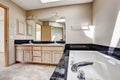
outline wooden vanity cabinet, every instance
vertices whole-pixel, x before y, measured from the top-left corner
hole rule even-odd
[[[52,60],[52,52],[50,51],[42,51],[42,63],[46,63],[51,64]]]
[[[18,61],[23,62],[24,60],[24,55],[23,57],[24,52],[23,48],[25,47],[22,46],[17,46],[15,49],[16,57],[16,61]]]
[[[58,64],[60,59],[61,59],[63,52],[61,51],[53,51],[52,58],[52,63],[54,64]]]
[[[48,63],[54,64],[58,64],[59,61],[63,53],[63,47],[58,47],[60,46],[54,47],[48,46],[50,47],[42,47],[42,53],[43,55],[42,56],[43,62]]]
[[[30,62],[37,63],[52,64],[58,64],[59,61],[63,53],[64,47],[65,46],[18,46],[20,45],[16,46],[16,61],[23,62]]]
[[[16,61],[23,62],[31,62],[32,60],[32,47],[28,46],[16,46]]]
[[[32,47],[30,46],[25,46],[24,48],[23,46],[24,58],[24,60],[23,58],[24,62],[32,62]]]
[[[33,62],[41,63],[42,62],[42,58],[41,55],[42,57],[41,51],[41,47],[33,47]]]

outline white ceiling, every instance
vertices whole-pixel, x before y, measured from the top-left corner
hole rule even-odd
[[[40,2],[42,1],[38,0],[10,0],[12,1],[21,7],[26,10],[38,9],[43,8],[53,7],[58,6],[69,5],[74,4],[87,3],[94,1],[92,0],[64,0],[56,2],[48,3],[46,3],[44,4]]]

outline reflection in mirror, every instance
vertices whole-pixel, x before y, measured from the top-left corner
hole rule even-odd
[[[39,21],[41,24],[36,23],[35,34],[35,40],[40,41],[65,41],[65,19],[61,18],[63,19],[56,19],[42,20],[40,19]]]
[[[40,24],[36,24],[35,33],[35,40],[37,41],[41,41],[41,25]]]

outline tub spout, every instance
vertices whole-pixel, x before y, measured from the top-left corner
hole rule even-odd
[[[79,67],[81,67],[89,65],[93,65],[93,62],[89,62],[83,61],[85,62],[79,62],[72,65],[71,69],[73,72],[77,72]]]

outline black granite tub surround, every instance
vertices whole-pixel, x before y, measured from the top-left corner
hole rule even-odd
[[[92,44],[94,45],[92,46],[94,50],[98,51],[104,54],[112,57],[116,59],[120,60],[120,48],[113,47],[101,45],[96,44]]]
[[[66,44],[65,46],[65,50],[93,50],[91,48],[93,47],[90,47],[94,44]]]
[[[69,52],[70,51],[66,50],[63,55],[61,59],[54,72],[50,79],[51,80],[66,80],[67,76],[67,72],[68,62],[69,58],[68,60],[69,56],[68,54]]]
[[[50,79],[51,80],[67,80],[67,71],[68,67],[69,55],[69,51],[72,50],[86,50],[84,51],[88,50],[93,51],[98,51],[102,53],[100,54],[105,54],[120,60],[120,48],[117,48],[106,46],[95,44],[66,44],[65,47],[64,53],[60,61],[53,74]]]
[[[65,49],[66,50],[85,50],[98,51],[102,53],[115,58],[120,60],[120,48],[112,47],[102,45],[94,44],[66,44]]]

